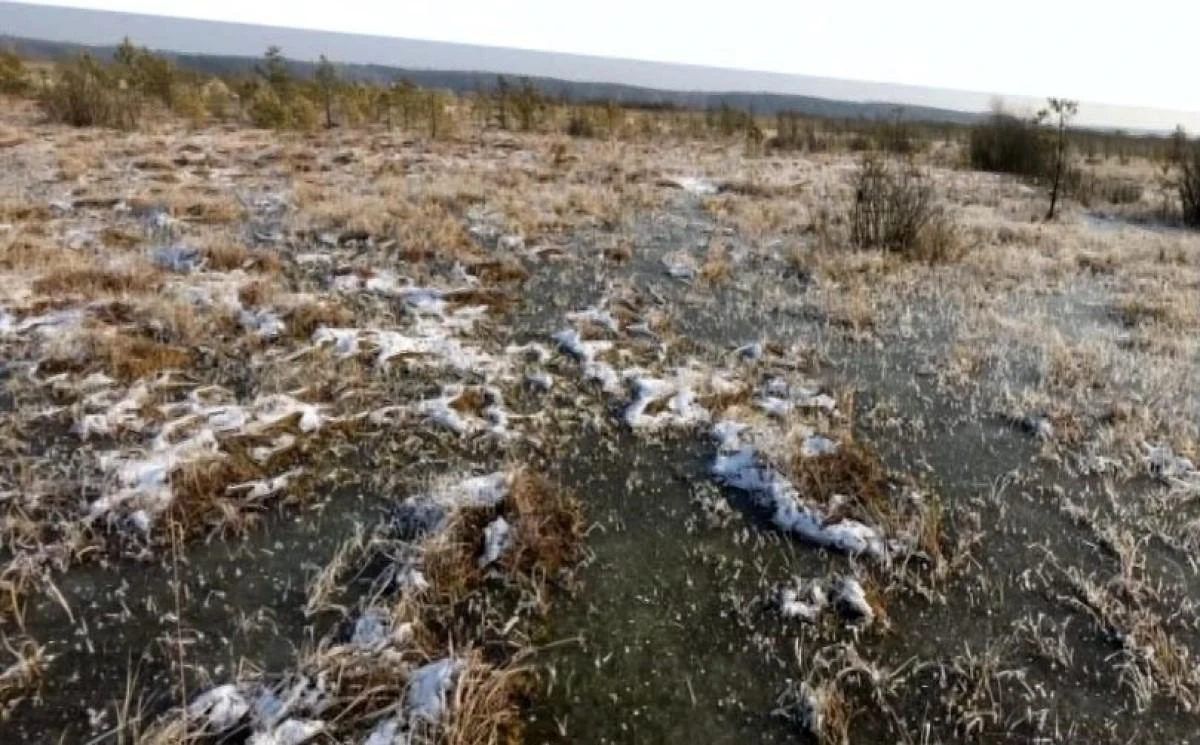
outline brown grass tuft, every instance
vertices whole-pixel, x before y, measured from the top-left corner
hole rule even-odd
[[[709,247],[703,264],[700,270],[700,275],[704,280],[716,284],[727,282],[732,278],[732,268],[730,264],[728,248],[723,243],[713,242]]]
[[[106,295],[121,295],[133,293],[147,293],[157,291],[161,286],[163,280],[157,271],[146,269],[115,270],[111,269],[83,268],[50,273],[36,280],[32,286],[34,292],[47,295],[79,295],[90,298]]]
[[[242,268],[250,259],[251,253],[245,246],[231,242],[222,242],[207,246],[204,250],[208,268],[215,271],[230,271]]]
[[[317,302],[307,302],[292,308],[284,314],[283,319],[290,334],[297,339],[309,339],[320,326],[334,327],[340,327],[348,325],[353,319],[353,313],[346,308],[330,300],[322,300]]]
[[[521,701],[528,696],[532,688],[533,678],[529,668],[515,666],[495,667],[486,663],[479,650],[473,650],[464,658],[465,666],[459,674],[456,687],[450,700],[450,713],[443,739],[446,745],[512,745],[520,742],[523,728],[520,706]]]
[[[128,382],[150,376],[169,369],[185,369],[191,364],[192,354],[187,348],[165,344],[141,337],[121,335],[93,339],[92,358],[101,360],[103,365],[114,377]]]
[[[253,515],[246,512],[244,506],[237,505],[227,492],[227,487],[262,477],[262,468],[239,452],[226,457],[212,458],[186,463],[169,476],[174,497],[168,514],[171,522],[183,527],[185,533],[194,534],[216,524],[235,533],[244,533],[254,522]]]
[[[605,259],[617,263],[625,263],[632,259],[633,255],[633,250],[631,244],[627,241],[620,241],[605,249],[604,254]]]
[[[835,495],[842,495],[850,498],[849,510],[859,513],[853,517],[866,519],[875,524],[882,524],[890,511],[889,498],[891,482],[884,464],[877,453],[857,441],[842,441],[836,453],[809,457],[796,453],[790,461],[789,468],[794,483],[802,496],[827,501]]]
[[[134,248],[141,244],[142,238],[140,235],[132,231],[113,226],[109,226],[104,228],[101,234],[101,239],[104,245],[109,248],[130,249]]]
[[[585,525],[580,503],[571,493],[542,476],[529,470],[522,470],[516,476],[510,493],[504,504],[506,517],[514,528],[514,548],[500,560],[506,567],[539,580],[550,579],[561,570],[574,564],[579,558]]]
[[[476,261],[468,265],[468,270],[482,281],[489,284],[504,283],[522,283],[529,278],[529,273],[516,260],[509,258],[489,259]]]

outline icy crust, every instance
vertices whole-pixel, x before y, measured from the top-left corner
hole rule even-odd
[[[438,397],[332,418],[327,406],[301,401],[302,392],[263,396],[248,403],[239,403],[230,391],[213,386],[197,388],[173,372],[122,387],[110,377],[96,373],[76,382],[64,374],[38,382],[70,389],[79,396],[72,409],[74,433],[83,441],[142,435],[140,446],[99,451],[96,458],[104,477],[100,495],[89,507],[90,519],[120,519],[146,532],[175,499],[170,476],[189,464],[228,457],[221,443],[230,438],[254,438],[249,454],[261,465],[325,428],[331,421],[360,420],[384,427],[403,417],[412,417],[462,437],[482,434],[502,439],[511,439],[510,416],[497,383],[522,380],[521,372],[551,356],[545,345],[532,344],[492,354],[462,337],[483,319],[487,306],[450,306],[457,292],[405,285],[383,274],[343,289],[376,292],[401,298],[410,312],[404,330],[318,327],[309,345],[287,357],[293,359],[323,349],[340,358],[369,353],[380,368],[401,362],[483,379],[488,382],[469,391],[462,385],[446,384]],[[243,325],[270,339],[284,332],[284,324],[272,311],[243,309],[228,279],[186,288],[200,304],[222,304],[238,309]],[[7,314],[0,315],[0,334],[17,335],[38,331],[50,332],[78,325],[83,313],[30,317],[18,322]],[[301,472],[288,471],[252,482],[229,485],[229,494],[258,501],[285,492]],[[543,370],[524,372],[544,390],[554,382]],[[479,404],[461,405],[460,398],[469,392]],[[603,324],[616,321],[598,314],[590,319]],[[158,402],[183,395],[167,405]]]
[[[169,508],[174,498],[171,475],[186,465],[227,457],[219,441],[222,436],[274,436],[270,445],[254,448],[250,455],[263,464],[274,455],[295,445],[297,436],[311,436],[331,422],[324,406],[307,403],[287,394],[264,395],[247,405],[233,404],[230,392],[214,387],[195,389],[182,401],[150,407],[151,392],[172,386],[168,376],[151,383],[139,382],[120,394],[108,388],[84,399],[74,430],[83,439],[132,432],[150,435],[142,451],[112,450],[99,452],[96,459],[107,480],[100,496],[89,507],[90,518],[127,516],[142,530],[148,529],[156,517]],[[300,471],[293,470],[267,479],[228,486],[228,491],[251,501],[283,492]]]
[[[258,683],[233,683],[216,686],[196,696],[186,707],[192,729],[218,737],[246,727],[252,732],[248,741],[260,745],[303,745],[327,730],[326,713],[335,702],[326,675],[294,675],[282,684],[269,686]],[[372,605],[357,618],[345,648],[363,654],[388,655],[395,660],[397,678],[406,682],[402,696],[395,704],[395,714],[379,721],[363,742],[367,745],[393,745],[412,742],[416,733],[424,733],[441,725],[449,713],[454,689],[468,661],[453,654],[419,664],[410,662],[414,634],[412,622],[396,623],[386,609]],[[445,479],[433,485],[427,492],[408,498],[399,507],[405,523],[399,531],[411,535],[411,563],[396,569],[394,587],[401,592],[421,592],[429,586],[419,567],[422,547],[446,528],[452,515],[458,510],[496,507],[508,496],[515,477],[513,473],[501,471],[477,476]],[[483,528],[477,562],[482,569],[496,562],[511,548],[515,529],[500,516]]]
[[[887,558],[890,548],[883,535],[873,528],[850,518],[830,519],[820,507],[806,502],[787,478],[760,457],[753,446],[741,444],[740,436],[745,428],[727,420],[715,426],[712,433],[718,444],[718,452],[709,470],[716,480],[729,487],[746,493],[760,506],[771,511],[773,523],[782,531],[793,533],[809,543],[853,555],[862,555],[881,560]],[[835,445],[824,437],[812,436],[805,441],[802,451],[816,455],[835,451]]]
[[[752,387],[740,380],[738,371],[705,369],[695,364],[657,376],[641,368],[616,369],[602,358],[618,356],[619,348],[613,340],[584,340],[579,327],[586,323],[619,334],[622,330],[609,313],[595,307],[567,315],[568,327],[555,333],[552,338],[563,352],[578,362],[584,380],[599,381],[606,396],[628,399],[620,417],[633,431],[646,434],[672,429],[705,432],[716,442],[717,452],[709,470],[714,479],[727,487],[746,493],[759,506],[769,511],[776,527],[818,547],[884,561],[893,553],[907,551],[911,540],[889,540],[878,529],[847,517],[833,517],[822,507],[805,498],[775,466],[753,443],[781,440],[770,420],[786,420],[799,411],[812,410],[836,414],[836,402],[831,396],[772,377],[749,397],[749,404],[768,421],[754,425],[708,410],[700,401],[734,398]],[[812,432],[803,438],[799,446],[802,457],[817,457],[837,452],[836,442]],[[764,357],[763,344],[751,344],[736,350],[736,356],[749,363]]]
[[[837,578],[827,583],[815,581],[807,582],[796,579],[777,590],[776,605],[781,616],[786,619],[795,619],[814,624],[826,613],[832,611],[848,621],[868,625],[875,620],[876,612],[868,600],[863,586],[856,578],[847,576]]]

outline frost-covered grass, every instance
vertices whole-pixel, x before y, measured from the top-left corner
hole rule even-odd
[[[472,141],[422,142],[397,132],[337,130],[310,136],[167,126],[149,135],[66,131],[7,115],[23,142],[0,152],[0,349],[5,356],[0,485],[0,627],[11,648],[0,666],[0,698],[19,697],[59,670],[27,609],[45,597],[86,621],[87,606],[58,584],[79,566],[179,559],[186,586],[192,541],[260,540],[266,514],[292,515],[300,504],[326,505],[369,461],[394,521],[360,528],[313,570],[301,610],[319,629],[288,670],[214,672],[201,660],[170,661],[206,681],[153,727],[153,742],[178,742],[189,733],[238,730],[260,744],[325,738],[382,745],[412,734],[444,742],[482,743],[517,729],[528,646],[562,576],[579,559],[587,498],[547,479],[531,463],[559,463],[581,442],[679,443],[705,460],[695,484],[760,519],[753,529],[800,555],[822,555],[824,573],[775,583],[755,645],[777,624],[806,645],[778,712],[824,742],[842,742],[862,714],[902,742],[1013,731],[1048,738],[1050,705],[1035,693],[1055,686],[1018,655],[1027,648],[1080,681],[1082,665],[1109,672],[1139,710],[1166,701],[1193,708],[1198,698],[1186,579],[1165,579],[1149,535],[1176,554],[1196,549],[1197,343],[1200,240],[1192,233],[1096,217],[1070,203],[1056,223],[1040,223],[1043,194],[1014,180],[952,169],[943,153],[921,161],[965,251],[937,266],[847,248],[856,161],[843,154],[749,156],[735,143],[570,140],[485,133]],[[937,436],[937,413],[981,422],[998,415],[1040,450],[1040,461],[1108,477],[1111,494],[1147,475],[1162,494],[1062,500],[943,498],[934,488],[883,465],[850,392],[827,369],[861,356],[885,370],[870,421],[903,420],[889,450],[910,450],[918,464],[960,444]],[[908,620],[915,603],[968,642],[932,651]],[[1070,518],[1102,556],[1060,548],[1046,513]],[[1103,210],[1123,219],[1148,220],[1158,196],[1147,188],[1137,202]],[[934,688],[943,694],[928,716],[888,709]],[[1125,640],[1097,662],[1093,637]],[[1004,628],[980,644],[982,610]],[[1149,178],[1143,163],[1104,176]],[[1050,598],[1035,619],[1030,587]]]

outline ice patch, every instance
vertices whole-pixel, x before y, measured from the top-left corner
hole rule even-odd
[[[411,739],[408,732],[402,730],[402,723],[394,717],[380,721],[365,740],[363,745],[410,745]]]
[[[563,350],[571,355],[579,362],[588,363],[594,362],[597,356],[612,349],[614,344],[610,341],[598,340],[586,341],[582,340],[578,331],[574,329],[565,329],[554,334],[552,338]]]
[[[693,279],[698,273],[699,268],[694,257],[685,251],[680,250],[665,255],[662,260],[668,275],[678,279],[687,280]]]
[[[255,331],[262,337],[268,339],[274,339],[281,335],[286,329],[286,325],[273,311],[265,309],[261,310],[251,310],[243,309],[239,314],[239,321],[245,329]]]
[[[284,492],[290,485],[293,479],[301,473],[302,469],[294,469],[281,475],[267,479],[263,479],[227,486],[226,492],[232,494],[240,493],[245,500],[252,501],[262,500]]]
[[[454,677],[461,668],[462,663],[450,658],[444,658],[417,669],[409,680],[409,687],[406,699],[406,706],[409,717],[414,720],[423,720],[429,723],[439,723],[447,709],[446,697],[454,681]]]
[[[588,323],[602,327],[614,333],[620,333],[620,327],[618,322],[609,311],[591,307],[582,311],[570,312],[566,316],[568,321],[573,324]]]
[[[479,568],[483,568],[495,563],[512,544],[512,529],[508,522],[502,517],[498,517],[484,528],[484,550],[478,561]]]
[[[186,274],[191,273],[202,268],[204,263],[204,258],[200,251],[194,247],[183,244],[176,244],[156,249],[152,254],[152,258],[155,264],[163,269],[177,273]]]
[[[722,447],[709,470],[714,478],[728,487],[745,492],[763,507],[773,511],[772,521],[782,531],[796,534],[804,540],[824,548],[834,549],[853,555],[864,555],[879,559],[887,558],[887,546],[882,536],[872,528],[849,518],[830,523],[819,507],[804,505],[794,486],[780,473],[768,464],[761,462],[753,447],[741,446],[731,452]],[[740,445],[740,436],[745,429],[738,430],[735,425],[725,422],[714,428],[714,437],[723,445]]]
[[[1165,480],[1193,479],[1197,477],[1196,468],[1190,459],[1178,456],[1168,446],[1153,446],[1143,441],[1142,446],[1144,453],[1143,461],[1151,475]]]
[[[214,733],[223,733],[235,727],[250,711],[250,705],[236,685],[226,684],[210,689],[197,697],[187,706],[187,713],[190,720],[203,722],[206,731]]]
[[[635,374],[630,376],[633,381],[635,397],[624,413],[624,420],[632,428],[652,431],[670,427],[685,427],[697,425],[709,421],[709,412],[697,402],[696,394],[687,385],[688,381],[678,380],[672,381],[639,376]],[[650,407],[666,400],[665,409],[655,414],[646,414]]]
[[[857,579],[850,577],[842,577],[834,583],[831,592],[835,608],[845,617],[849,619],[869,623],[874,620],[875,612],[867,600],[864,589]]]
[[[376,648],[384,646],[388,642],[391,632],[391,619],[385,611],[372,607],[356,620],[350,643],[355,646],[370,648]]]
[[[665,181],[689,193],[701,196],[718,194],[718,186],[713,182],[705,178],[692,176],[677,176],[675,177],[667,177]]]
[[[302,745],[309,742],[326,728],[324,722],[313,720],[289,719],[269,731],[256,733],[249,738],[248,745]]]
[[[801,446],[801,456],[808,458],[836,454],[839,448],[838,443],[820,435],[813,435],[806,438]]]

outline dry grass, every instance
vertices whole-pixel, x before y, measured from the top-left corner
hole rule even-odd
[[[720,284],[730,281],[733,275],[728,246],[718,241],[712,241],[709,246],[703,263],[700,269],[700,277],[709,283]]]
[[[102,367],[117,379],[129,382],[155,375],[166,370],[188,370],[192,360],[192,351],[188,348],[166,344],[145,338],[118,334],[110,336],[93,338],[92,359],[100,359]]]
[[[523,719],[521,715],[521,704],[532,691],[532,670],[514,664],[499,668],[486,664],[479,650],[472,650],[464,657],[465,667],[459,674],[450,702],[450,715],[441,739],[446,745],[514,745],[522,741]]]
[[[582,542],[584,523],[579,502],[570,494],[543,477],[523,469],[515,476],[510,492],[496,510],[470,509],[455,513],[447,529],[430,540],[425,546],[424,563],[426,573],[442,605],[454,605],[478,588],[484,574],[478,566],[483,528],[497,517],[504,517],[512,528],[513,544],[500,558],[498,563],[508,577],[527,583],[540,598],[546,585],[557,580],[559,572],[570,567],[578,560]],[[465,394],[455,402],[466,410],[478,402],[475,396]]]
[[[353,321],[354,315],[349,309],[332,299],[323,299],[318,301],[304,302],[289,309],[283,316],[288,331],[295,339],[308,340],[320,326],[335,327],[345,327]]]
[[[39,294],[59,297],[76,296],[86,299],[97,299],[101,297],[151,293],[161,288],[163,280],[161,273],[148,267],[137,266],[128,269],[74,268],[45,275],[33,282],[32,289]]]
[[[835,453],[808,457],[798,453],[788,463],[788,472],[801,495],[825,502],[836,495],[850,497],[846,507],[854,517],[876,524],[884,524],[893,511],[890,496],[892,489],[890,476],[878,454],[862,443],[843,440]]]
[[[505,513],[515,532],[514,549],[501,559],[502,565],[511,571],[532,577],[539,581],[554,579],[559,571],[572,566],[579,559],[585,525],[580,503],[570,492],[529,470],[522,470],[516,476],[510,493],[504,504]]]
[[[226,225],[235,223],[245,217],[245,208],[235,198],[215,187],[196,188],[191,187],[153,189],[143,195],[127,200],[130,207],[136,210],[146,210],[159,206],[164,207],[168,214],[177,219],[202,225]]]
[[[206,261],[206,267],[214,271],[231,271],[243,268],[250,261],[251,253],[249,249],[238,243],[223,241],[206,246],[203,250]]]
[[[0,702],[5,702],[24,694],[39,683],[49,662],[42,647],[33,640],[28,638],[20,640],[14,645],[7,637],[0,639],[0,643],[7,652],[8,659],[3,663],[4,667],[0,668]]]

